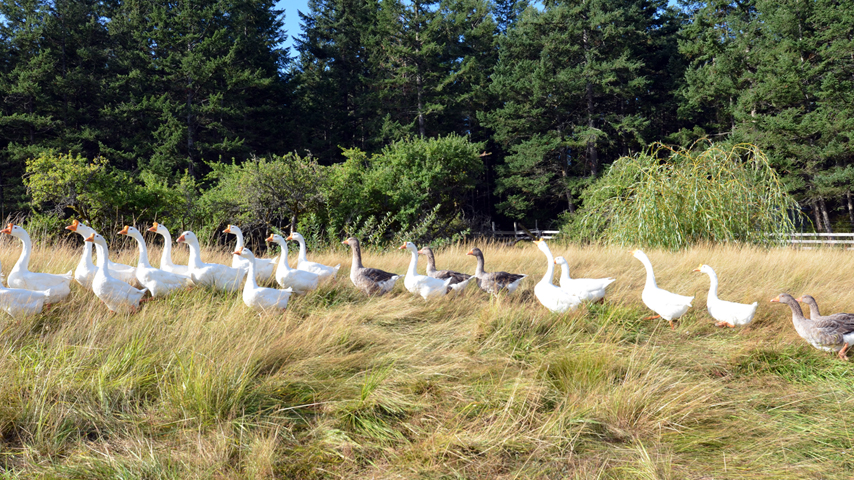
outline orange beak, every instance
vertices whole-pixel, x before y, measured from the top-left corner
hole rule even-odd
[[[350,245],[348,241],[347,240],[340,242],[344,245],[348,245],[348,246]],[[291,240],[291,239],[290,235],[287,240]]]
[[[148,229],[149,232],[154,232],[156,233],[158,225],[158,223],[157,222],[153,222],[153,226]]]
[[[84,242],[85,241],[90,242],[94,242],[94,234],[91,234],[89,237],[85,238]]]
[[[800,298],[799,296],[796,300],[796,301],[801,302],[803,302],[803,297],[801,296]]]
[[[182,235],[180,235],[176,241],[177,242],[185,242],[185,237],[183,233]]]
[[[64,228],[67,230],[68,230],[76,232],[77,228],[78,224],[79,226],[79,221],[75,219],[76,220],[73,220],[72,224]]]
[[[230,224],[227,228],[222,231],[222,233],[232,233],[230,229],[231,225]]]
[[[266,242],[273,242],[274,240],[272,233],[268,238],[265,239]]]
[[[233,252],[233,255],[240,255],[241,253],[240,251],[237,251]]]
[[[474,255],[474,254],[473,250],[471,250],[465,255]]]
[[[702,267],[702,265],[701,265],[691,271],[695,272],[700,272]]]
[[[293,235],[289,235],[286,239],[286,240],[291,241],[293,240]],[[348,243],[345,241],[341,243]]]
[[[406,249],[407,246],[405,242],[404,244],[403,244],[399,247],[397,248],[400,249]]]
[[[9,223],[5,229],[1,230],[0,229],[0,233],[12,234],[13,223]]]
[[[770,300],[770,302],[775,303],[779,303],[780,301],[779,294],[778,296]]]
[[[555,259],[553,262],[556,266],[558,263]]]
[[[127,235],[128,233],[129,226],[125,225],[123,229],[122,230],[118,232],[118,234],[123,235]]]

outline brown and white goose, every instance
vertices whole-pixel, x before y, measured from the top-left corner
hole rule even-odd
[[[392,289],[400,275],[394,274],[378,269],[364,267],[362,263],[360,245],[359,240],[354,237],[350,237],[341,243],[350,246],[352,251],[353,257],[350,273],[351,282],[359,289],[369,295],[383,295]]]
[[[832,319],[838,321],[854,321],[854,314],[848,313],[838,313],[827,316],[822,316],[816,301],[812,296],[806,294],[796,299],[799,302],[805,303],[809,306],[811,320],[819,320]]]
[[[435,260],[433,250],[429,247],[424,245],[417,253],[425,256],[427,261],[426,271],[427,276],[438,279],[443,280],[451,279],[449,289],[459,292],[463,290],[474,277],[464,273],[448,270],[437,270],[435,266]]]
[[[792,311],[792,320],[795,328],[799,335],[816,348],[827,351],[837,351],[839,359],[848,360],[846,353],[849,346],[854,340],[854,317],[848,317],[836,319],[832,317],[817,317],[817,319],[806,319],[797,300],[790,295],[783,293],[774,298],[770,302],[787,304]]]
[[[478,286],[489,293],[497,293],[502,290],[506,289],[508,293],[513,293],[517,288],[519,284],[527,275],[525,274],[514,274],[501,271],[497,272],[486,272],[484,269],[484,258],[480,249],[476,247],[468,251],[467,255],[473,255],[477,260],[477,266],[474,276],[477,280]]]

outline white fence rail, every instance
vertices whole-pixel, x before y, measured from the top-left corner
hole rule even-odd
[[[529,239],[530,238],[527,233],[520,228],[515,222],[513,226],[514,230],[510,231],[506,230],[496,230],[494,222],[492,224],[492,237],[502,239],[513,239],[517,241]],[[554,238],[554,236],[560,233],[558,230],[542,230],[535,228],[530,230],[530,232],[539,238],[542,238],[548,240]]]
[[[812,246],[833,245],[852,246],[848,248],[854,248],[854,233],[795,233],[787,235],[789,244],[801,248],[811,248]]]

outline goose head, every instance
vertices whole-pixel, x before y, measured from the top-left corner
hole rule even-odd
[[[414,243],[410,242],[406,242],[401,245],[398,249],[406,249],[410,251],[411,252],[417,253],[419,251],[418,250]]]
[[[83,223],[75,219],[70,226],[65,227],[65,229],[79,234],[85,238],[93,233],[96,233],[95,230]]]
[[[634,257],[639,260],[644,261],[644,260],[648,260],[648,258],[645,253],[641,250],[640,249],[636,249],[631,252],[633,256]]]
[[[782,293],[769,301],[772,303],[785,303],[790,305],[798,303],[795,298],[790,295],[785,293]]]
[[[297,232],[292,232],[287,238],[287,240],[292,241],[303,241],[304,243],[304,237],[300,234]],[[354,237],[349,237],[352,238]]]
[[[359,240],[354,237],[349,237],[349,238],[343,241],[342,242],[343,245],[348,245],[355,248],[360,246],[359,245]],[[288,237],[288,241],[293,239],[293,235],[292,235]]]
[[[473,248],[465,255],[471,255],[477,257],[481,257],[482,259],[482,253],[480,249],[476,247],[474,248]]]
[[[704,273],[711,275],[715,273],[714,272],[711,267],[705,264],[701,264],[696,268],[691,271],[695,272],[699,272]]]
[[[19,238],[22,234],[26,234],[26,232],[21,226],[10,223],[2,230],[0,232],[11,235]]]
[[[125,225],[123,229],[122,230],[118,232],[118,234],[123,235],[135,236],[137,234],[141,234],[137,228],[131,226]]]
[[[95,244],[105,248],[107,247],[106,241],[102,235],[96,233],[92,233],[83,240],[87,242],[92,242]]]
[[[432,252],[431,248],[429,246],[425,246],[423,247],[417,251],[418,254],[423,255],[430,255]]]
[[[568,264],[567,260],[563,257],[561,256],[559,256],[554,259],[554,264],[559,265],[566,265]]]
[[[229,224],[222,232],[223,233],[228,233],[238,235],[242,235],[242,232],[240,228],[235,225],[233,225]]]
[[[245,247],[243,249],[237,250],[233,252],[233,255],[237,255],[250,260],[254,260],[254,255],[251,251],[251,250]]]
[[[198,240],[195,234],[191,231],[184,231],[178,238],[175,242],[182,243],[191,243],[198,244]]]
[[[548,246],[543,238],[539,238],[541,239],[535,240],[532,242],[537,246],[539,250],[545,253],[550,253],[550,250]]]
[[[264,240],[267,242],[273,242],[279,244],[284,244],[285,242],[284,238],[280,235],[278,234],[272,234],[267,238]]]
[[[147,229],[147,231],[163,235],[167,233],[168,233],[168,229],[163,225],[158,223],[159,222],[153,222],[151,227]]]

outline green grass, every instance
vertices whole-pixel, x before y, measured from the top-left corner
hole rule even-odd
[[[76,285],[68,301],[49,307],[42,315],[0,324],[0,478],[308,478],[514,479],[519,478],[633,479],[732,478],[852,478],[854,435],[846,421],[854,407],[854,366],[807,345],[793,330],[788,309],[767,301],[782,291],[814,294],[827,312],[845,310],[854,300],[847,282],[854,261],[842,251],[761,250],[741,247],[700,247],[679,253],[649,252],[661,287],[695,296],[694,307],[671,331],[666,322],[643,320],[649,313],[640,301],[644,269],[628,252],[606,247],[551,246],[569,259],[577,276],[616,276],[604,304],[584,305],[574,312],[551,315],[533,297],[533,287],[545,268],[542,255],[528,244],[513,249],[484,245],[488,269],[530,273],[517,295],[491,298],[473,287],[460,297],[426,302],[398,287],[386,297],[369,298],[354,290],[347,279],[348,253],[342,249],[320,252],[312,258],[328,263],[344,263],[338,279],[303,297],[293,297],[286,314],[263,315],[246,308],[239,296],[196,289],[146,303],[136,315],[114,315]],[[704,308],[708,278],[690,272],[700,261],[715,266],[721,279],[720,296],[728,300],[761,302],[754,324],[742,329],[715,329]],[[73,267],[80,252],[70,246],[36,248],[33,268],[62,272]],[[473,270],[466,246],[451,246],[436,253],[442,269]],[[403,273],[409,257],[397,251],[367,255],[365,264]],[[8,272],[20,248],[6,241],[0,259]],[[226,253],[208,250],[204,257],[226,262]],[[122,251],[117,259],[131,264],[133,255]]]

